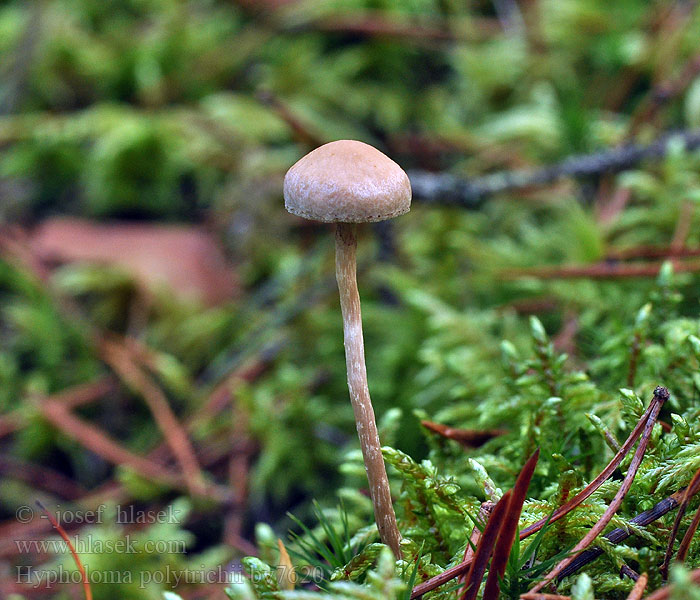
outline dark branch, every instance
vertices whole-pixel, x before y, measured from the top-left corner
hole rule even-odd
[[[506,171],[468,180],[446,173],[432,173],[424,171],[413,171],[409,172],[414,198],[422,203],[459,206],[471,210],[477,210],[489,196],[508,191],[520,190],[549,184],[565,177],[581,177],[626,170],[646,160],[663,158],[674,143],[682,142],[688,152],[700,148],[700,130],[692,130],[668,134],[647,146],[631,144],[589,155],[574,155],[558,163],[538,169]]]
[[[661,501],[650,509],[632,518],[629,522],[641,526],[646,526],[672,510],[678,507],[684,490],[680,490],[671,496]],[[578,556],[559,574],[558,579],[560,580],[574,573],[603,554],[603,550],[599,547],[594,547],[583,552]],[[617,544],[630,537],[632,533],[622,528],[617,528],[608,533],[604,537],[612,543]]]

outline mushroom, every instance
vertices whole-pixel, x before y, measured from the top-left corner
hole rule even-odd
[[[336,223],[336,272],[343,322],[348,386],[366,470],[377,525],[382,542],[389,546],[396,557],[400,559],[400,537],[392,504],[390,490],[368,387],[364,351],[360,301],[356,279],[356,223],[383,221],[410,211],[411,195],[410,182],[405,172],[393,161],[373,147],[359,141],[341,140],[326,144],[310,152],[291,167],[284,178],[285,207],[291,213],[312,220]]]

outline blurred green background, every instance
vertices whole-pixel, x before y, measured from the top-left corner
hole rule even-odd
[[[138,572],[229,564],[255,549],[255,523],[266,522],[281,536],[290,525],[286,512],[309,518],[311,497],[332,504],[344,493],[360,522],[371,514],[365,498],[348,492],[363,485],[345,379],[341,324],[334,283],[332,229],[292,217],[283,210],[281,183],[287,168],[315,146],[338,138],[358,139],[375,145],[411,172],[449,172],[465,180],[499,171],[538,167],[629,143],[649,144],[668,131],[690,131],[700,126],[700,11],[696,2],[631,0],[432,0],[5,0],[0,2],[0,435],[0,592],[26,593],[14,569],[71,557],[18,549],[17,539],[45,539],[47,522],[18,523],[15,510],[40,498],[47,506],[83,510],[103,504],[159,510],[176,501],[188,518],[158,528],[114,525],[68,528],[103,540],[133,534],[186,542],[188,553],[86,554],[86,563],[134,573],[134,582],[119,587],[119,598],[160,598],[169,581],[139,586]],[[528,317],[536,313],[558,349],[571,355],[575,365],[601,377],[605,394],[625,385],[626,337],[616,338],[658,287],[655,277],[547,277],[525,270],[569,264],[599,266],[661,248],[653,260],[700,244],[696,204],[700,199],[700,157],[676,142],[663,157],[626,170],[497,194],[473,211],[416,198],[411,213],[387,225],[368,226],[361,232],[359,266],[370,386],[384,441],[420,460],[431,450],[418,418],[478,429],[512,426],[500,357],[502,338],[527,352],[531,347]],[[679,315],[695,315],[700,289],[692,260],[676,281],[684,296]],[[641,368],[636,389],[647,394],[664,368],[653,356]],[[183,597],[216,597],[217,591],[191,584]],[[180,471],[189,454],[196,458],[195,480]],[[191,448],[168,425],[168,414],[180,423]],[[114,585],[95,586],[96,597],[113,598]],[[596,362],[607,342],[611,360]],[[513,476],[495,462],[496,478]],[[466,490],[477,484],[458,470]],[[478,409],[488,396],[493,410]]]

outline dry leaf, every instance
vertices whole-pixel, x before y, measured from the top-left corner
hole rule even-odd
[[[431,431],[446,438],[456,441],[466,447],[473,448],[480,447],[492,438],[502,435],[508,432],[500,429],[496,430],[473,430],[454,428],[438,423],[422,419],[421,424]]]
[[[30,239],[32,249],[42,261],[53,263],[87,262],[119,267],[133,277],[140,286],[150,292],[166,286],[181,299],[200,301],[207,305],[217,305],[235,296],[238,286],[233,269],[227,264],[223,253],[212,236],[198,227],[123,223],[101,224],[79,219],[58,218],[47,220],[35,229]]]

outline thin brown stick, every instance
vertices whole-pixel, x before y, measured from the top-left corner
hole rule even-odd
[[[604,470],[576,496],[560,507],[549,517],[545,517],[525,528],[520,533],[521,540],[538,531],[548,522],[554,522],[567,514],[597,490],[603,482],[609,478],[625,457],[641,434],[644,428],[652,409],[652,403],[650,405],[618,452],[611,460]],[[470,566],[470,562],[463,562],[446,570],[442,573],[416,586],[412,592],[411,599],[417,598],[428,592],[433,590],[468,570]]]
[[[264,359],[243,365],[228,377],[227,385],[221,384],[211,398],[210,410],[199,409],[187,423],[187,431],[193,431],[203,420],[215,417],[232,398],[237,380],[252,381],[263,372],[267,364]],[[44,520],[28,523],[20,523],[14,520],[0,525],[0,558],[17,555],[17,546],[13,540],[22,539],[33,539],[50,531],[50,524]],[[94,385],[96,393],[104,385],[103,392],[115,388],[115,381],[110,377],[85,386],[77,386],[41,401],[54,400],[68,408],[77,406],[94,399],[87,391]],[[83,496],[78,503],[90,511],[104,502],[125,503],[130,499],[123,485],[114,481],[108,481],[88,496]],[[202,465],[207,466],[221,460],[226,455],[232,453],[243,453],[249,456],[256,448],[251,442],[237,441],[231,447],[229,435],[228,441],[212,452],[202,454]],[[145,458],[159,467],[158,461],[165,460],[170,457],[166,442],[162,442],[148,453]],[[232,546],[247,555],[255,555],[258,551],[248,540],[240,537],[228,540]],[[230,508],[237,500],[231,500],[224,488],[217,489],[217,496],[223,504]],[[225,390],[227,397],[222,397]]]
[[[420,42],[447,42],[462,39],[465,35],[458,35],[447,21],[419,22],[401,22],[395,19],[385,16],[380,12],[363,14],[358,17],[337,15],[317,20],[312,23],[313,27],[325,32],[350,33],[370,37],[389,37],[398,38],[402,40]],[[469,38],[475,38],[477,33],[488,36],[499,32],[499,23],[494,19],[478,18],[471,23],[476,26],[470,30]]]
[[[685,247],[685,243],[689,233],[693,218],[695,204],[689,201],[685,201],[681,206],[672,240],[670,246],[674,250],[679,250]]]
[[[271,362],[263,357],[255,357],[229,373],[216,385],[203,406],[187,420],[187,430],[191,432],[199,424],[218,415],[232,402],[234,396],[233,392],[235,387],[245,382],[251,382],[267,371]]]
[[[646,573],[642,573],[637,580],[633,588],[627,598],[627,600],[640,600],[645,590],[648,581],[648,577]]]
[[[700,256],[700,248],[696,247],[680,247],[649,245],[644,244],[621,249],[613,248],[609,249],[605,256],[606,260],[615,261],[621,261],[637,259],[647,259],[690,258]]]
[[[395,20],[381,19],[376,15],[368,18],[346,17],[337,16],[315,22],[314,26],[326,32],[337,32],[358,34],[373,37],[397,37],[420,40],[449,41],[455,39],[448,27],[438,27],[414,24],[406,24],[400,23]]]
[[[641,349],[642,333],[641,331],[636,331],[633,337],[630,352],[626,384],[628,388],[633,389],[637,370],[639,357]]]
[[[538,297],[534,298],[511,301],[496,307],[498,312],[513,311],[520,315],[526,315],[551,312],[560,308],[560,303],[555,297]]]
[[[128,346],[115,340],[105,339],[100,346],[100,351],[103,359],[129,386],[138,391],[139,395],[143,398],[182,470],[187,485],[193,495],[201,495],[206,486],[204,477],[189,438],[173,412],[164,393],[140,368],[134,361]]]
[[[116,464],[123,464],[133,469],[143,476],[170,484],[175,484],[180,478],[168,472],[166,468],[151,461],[128,451],[108,436],[103,431],[68,412],[64,407],[52,402],[47,402],[40,408],[44,417],[64,433],[109,462]]]
[[[234,450],[230,453],[228,464],[228,477],[229,485],[233,491],[234,501],[227,514],[224,527],[224,543],[232,547],[251,546],[254,550],[253,555],[257,555],[257,548],[243,538],[243,511],[248,496],[249,482],[249,470],[251,441],[248,432],[248,415],[243,406],[234,406],[231,411],[231,417],[233,421],[232,436],[241,446],[238,451]]]
[[[658,589],[654,592],[645,598],[645,600],[667,600],[670,596],[675,586],[673,585],[667,585],[663,587]],[[689,575],[689,577],[692,582],[697,584],[700,583],[700,569],[694,569]]]
[[[205,486],[202,473],[198,465],[188,437],[173,414],[162,392],[134,365],[130,356],[128,362],[120,358],[119,364],[124,368],[129,367],[129,374],[136,375],[136,380],[129,383],[135,387],[144,387],[144,378],[146,389],[140,390],[147,401],[152,400],[154,416],[161,415],[160,426],[176,457],[180,462],[184,472],[188,474],[187,484],[190,491],[196,490],[195,496],[203,494]],[[16,259],[42,281],[48,282],[48,273],[33,252],[21,230],[3,228],[0,232],[0,250],[11,259]],[[70,316],[76,316],[76,320],[85,325],[89,337],[99,348],[104,340],[104,335],[95,329],[83,319],[75,305],[68,299],[50,290],[63,311]],[[6,416],[4,421],[0,418],[0,436],[15,430],[20,426],[22,415],[19,413]],[[148,352],[143,348],[131,348],[139,353]],[[215,407],[218,411],[224,407]],[[200,422],[196,415],[194,420]]]
[[[595,218],[598,225],[604,228],[615,221],[625,209],[632,195],[631,191],[627,188],[620,188],[613,190],[610,182],[612,175],[607,175],[602,178],[600,190],[598,192],[594,207]]]
[[[121,446],[100,429],[70,413],[65,407],[53,401],[46,402],[40,407],[43,416],[50,422],[64,433],[101,457],[112,464],[128,466],[145,478],[179,489],[188,488],[181,476],[150,460],[132,453]],[[210,487],[194,494],[198,496],[222,501],[228,498],[228,491],[220,490],[214,486]]]
[[[68,408],[74,408],[92,402],[114,390],[115,386],[114,380],[108,377],[104,377],[92,382],[80,384],[62,391],[56,394],[39,399],[38,402],[50,401],[54,401],[64,405]],[[18,409],[0,417],[0,438],[19,430],[28,422],[26,409]]]
[[[684,562],[692,539],[700,523],[700,509],[698,509],[695,514],[688,529],[685,534],[681,542],[677,555],[677,560],[680,562]]]
[[[256,360],[247,363],[226,377],[226,381],[217,386],[205,408],[194,413],[187,423],[187,431],[193,431],[198,424],[219,414],[231,400],[237,380],[252,381],[264,371],[268,363],[264,360]],[[44,520],[34,523],[26,524],[13,520],[6,524],[0,524],[0,558],[17,554],[17,547],[13,540],[26,537],[29,539],[44,534],[51,526]],[[105,392],[114,388],[115,381],[110,377],[85,386],[78,386],[44,400],[53,400],[69,409],[94,399],[88,391],[94,386],[94,392]],[[92,494],[81,499],[80,505],[90,509],[107,501],[125,504],[130,498],[121,484],[112,481],[104,484]],[[254,445],[244,442],[235,442],[232,448],[228,443],[209,456],[204,453],[202,461],[204,465],[209,465],[231,452],[236,453],[241,452],[247,455],[254,451]],[[160,468],[158,461],[168,458],[166,442],[162,443],[147,454],[146,459]],[[257,551],[253,544],[242,538],[230,539],[231,545],[247,555],[255,555]],[[217,489],[216,498],[231,507],[231,500],[226,489]],[[88,448],[95,452],[99,448]]]
[[[81,575],[82,582],[86,600],[92,600],[92,593],[87,574],[74,546],[66,532],[51,513],[37,500],[36,503],[48,519],[53,527],[60,535],[67,545]]]
[[[560,507],[549,517],[543,518],[522,530],[520,534],[520,539],[527,537],[533,533],[540,530],[547,522],[552,523],[558,520],[567,514],[579,505],[599,488],[602,483],[610,477],[628,453],[642,433],[649,418],[654,408],[653,400],[627,439],[618,452],[611,460],[603,471],[589,484],[580,492],[565,504]]]
[[[650,92],[637,108],[633,114],[626,138],[629,140],[637,133],[642,124],[651,122],[659,109],[683,93],[692,82],[700,71],[700,54],[696,54],[687,62],[680,75],[674,81],[667,81],[653,87]]]
[[[567,265],[552,267],[543,267],[509,270],[502,272],[502,276],[509,279],[515,279],[525,277],[532,277],[540,279],[575,279],[579,278],[598,279],[615,279],[656,277],[664,263],[660,262],[641,264],[625,264],[606,262],[600,262],[588,265]],[[692,261],[685,262],[673,261],[674,272],[700,272],[700,262]]]
[[[445,438],[453,440],[468,448],[476,448],[481,446],[495,437],[506,434],[507,430],[502,429],[486,430],[478,430],[454,428],[443,424],[426,420],[422,420],[421,425],[427,429]]]
[[[660,573],[665,581],[668,576],[668,569],[673,553],[673,545],[677,536],[681,521],[686,512],[689,503],[693,495],[697,493],[700,488],[700,469],[698,469],[687,488],[684,494],[677,513],[670,535],[663,562],[660,568]],[[681,548],[679,548],[679,555],[678,560],[682,562],[686,556],[684,552],[682,556],[680,553]]]
[[[660,501],[650,509],[639,514],[632,518],[630,523],[640,526],[645,526],[657,520],[672,510],[678,507],[686,490],[681,489],[670,496]],[[559,580],[571,575],[603,554],[603,550],[597,546],[585,551],[578,555],[574,561],[559,575]],[[608,533],[604,536],[610,544],[618,544],[633,535],[630,530],[625,528],[616,528]]]
[[[279,97],[269,90],[259,91],[256,95],[257,100],[274,111],[289,127],[297,141],[309,149],[319,147],[330,140],[324,139],[311,125],[305,122],[294,113]]]
[[[21,523],[16,518],[0,524],[0,559],[15,555],[20,551],[14,540],[26,539],[30,540],[46,534],[51,528],[50,523],[43,519],[36,519],[28,523]],[[121,483],[112,480],[104,483],[101,487],[77,500],[77,504],[86,510],[94,510],[102,504],[108,503],[125,505],[131,498]],[[203,456],[202,463],[207,466],[219,461],[232,452],[243,452],[249,455],[253,451],[253,447],[246,447],[244,443],[238,442],[231,448],[229,443],[222,443],[213,451]],[[251,543],[243,538],[233,539],[231,545],[246,555],[254,555],[258,552]],[[217,493],[220,492],[222,507],[230,508],[237,501],[229,495],[225,497],[225,488],[217,488]],[[156,462],[156,452],[152,451],[145,456],[149,461]],[[226,442],[230,436],[224,433],[222,437]]]
[[[86,489],[61,472],[7,455],[0,454],[0,474],[24,481],[34,486],[38,489],[43,489],[64,498],[73,500],[80,498],[87,493]]]
[[[650,412],[646,420],[644,430],[641,436],[637,450],[634,455],[627,472],[618,491],[606,510],[599,520],[576,546],[572,550],[569,555],[557,564],[531,591],[537,592],[554,580],[576,557],[592,543],[605,528],[619,508],[632,483],[643,458],[650,437],[657,418],[662,406],[669,397],[669,393],[667,389],[660,386],[655,389]]]

